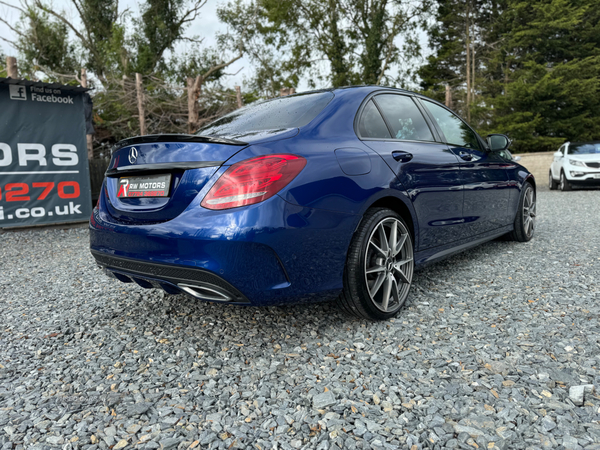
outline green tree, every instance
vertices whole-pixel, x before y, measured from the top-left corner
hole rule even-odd
[[[515,141],[514,148],[518,151],[552,151],[565,141],[600,139],[600,4],[591,0],[539,0],[531,2],[509,0],[507,10],[498,25],[503,32],[500,44],[493,53],[487,71],[489,81],[489,92],[487,102],[494,107],[488,124],[485,128],[490,131],[508,133]]]
[[[188,26],[199,17],[206,0],[147,0],[140,5],[140,14],[136,16],[119,9],[118,0],[71,0],[67,4],[68,10],[58,10],[41,0],[25,0],[22,7],[11,6],[20,12],[23,26],[14,27],[4,17],[0,19],[14,31],[16,38],[11,43],[19,52],[19,63],[23,73],[34,79],[77,83],[80,67],[86,67],[91,86],[95,88],[95,118],[98,132],[96,138],[108,144],[137,132],[139,124],[134,73],[143,74],[146,103],[146,124],[149,132],[172,132],[191,131],[202,122],[232,109],[235,105],[235,94],[223,88],[219,81],[225,74],[225,68],[241,57],[239,43],[221,52],[199,47],[200,39],[184,35]],[[195,44],[192,51],[184,55],[174,54],[175,44],[184,40]],[[218,39],[229,44],[239,41],[239,36],[224,34]]]
[[[269,81],[267,85],[273,93],[277,86],[291,85],[304,75],[309,75],[309,84],[316,85],[318,81],[337,86],[357,84],[378,84],[392,82],[392,69],[400,70],[403,62],[419,54],[418,42],[414,38],[420,20],[429,8],[428,0],[416,3],[405,0],[347,0],[342,2],[334,0],[295,0],[283,2],[276,0],[259,0],[250,4],[237,0],[220,9],[219,13],[222,21],[234,27],[250,24],[244,48],[258,67],[258,74]]]
[[[496,24],[503,10],[503,1],[485,0],[438,0],[435,8],[434,19],[428,28],[430,46],[436,51],[427,58],[427,62],[419,68],[418,73],[421,79],[421,87],[425,94],[444,102],[447,84],[452,92],[452,107],[464,117],[479,123],[483,120],[482,113],[472,115],[485,100],[481,96],[484,89],[482,75],[494,46],[493,32],[497,32]]]
[[[0,66],[0,77],[6,77],[7,75],[7,70],[5,65],[3,64],[1,65]],[[0,49],[0,61],[5,62],[6,60],[6,55]]]
[[[74,46],[69,42],[67,25],[50,18],[47,13],[30,7],[25,16],[27,26],[22,28],[22,32],[17,41],[17,48],[22,56],[20,67],[21,72],[33,77],[36,71],[51,68],[57,75],[53,78],[64,83],[69,81],[69,77],[60,76],[61,74],[72,75],[81,66],[77,59]]]
[[[141,73],[152,73],[163,60],[163,56],[167,50],[172,50],[175,43],[184,39],[196,44],[201,42],[196,38],[184,38],[183,34],[189,24],[199,17],[201,7],[206,1],[195,2],[191,8],[185,0],[148,0],[141,6],[142,12],[139,18],[134,19],[135,26],[142,32],[133,36],[136,49],[135,71]]]

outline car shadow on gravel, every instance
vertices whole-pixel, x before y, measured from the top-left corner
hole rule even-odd
[[[134,302],[133,310],[141,308],[145,311],[128,315],[139,318],[139,326],[143,327],[148,322],[159,322],[171,321],[171,325],[183,327],[190,320],[214,322],[216,320],[226,320],[236,327],[264,328],[271,332],[273,324],[289,324],[299,330],[319,322],[323,327],[323,322],[335,329],[344,326],[355,326],[361,323],[370,323],[370,321],[348,315],[339,308],[336,300],[320,302],[261,307],[248,307],[206,302],[183,295],[169,295],[157,290],[149,291],[142,290],[141,301]],[[404,310],[419,302],[427,299],[427,286],[431,283],[446,283],[452,280],[460,284],[463,280],[456,280],[457,274],[462,274],[466,278],[491,254],[516,251],[514,242],[498,239],[429,265],[416,271],[413,280],[412,291],[399,315],[401,317]],[[132,309],[130,304],[123,309]]]

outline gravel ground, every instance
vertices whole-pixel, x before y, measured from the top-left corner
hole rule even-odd
[[[599,313],[600,245],[598,191],[554,192],[540,191],[537,236],[528,244],[495,241],[417,272],[409,303],[398,318],[381,324],[347,318],[332,303],[267,309],[216,306],[116,282],[100,273],[88,252],[88,234],[85,228],[0,233],[0,448],[75,448],[98,449],[145,448],[362,449],[399,448],[536,449],[541,448],[600,449],[600,356]]]

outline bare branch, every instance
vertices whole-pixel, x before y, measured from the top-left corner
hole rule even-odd
[[[223,73],[223,75],[230,76],[234,76],[240,73],[244,68],[243,65],[237,72],[233,73]]]
[[[242,58],[243,54],[240,52],[239,54],[227,62],[225,62],[221,64],[216,65],[207,70],[203,75],[199,75],[197,78],[197,83],[200,78],[202,81],[206,79],[213,73],[232,64],[236,61]]]
[[[12,46],[16,48],[16,44],[13,42],[1,36],[0,35],[0,39],[6,42]]]
[[[2,22],[3,23],[15,33],[22,37],[25,37],[25,35],[17,29],[10,24],[9,22],[2,18],[0,18],[0,22]]]
[[[1,0],[0,0],[0,4],[7,6],[11,8],[19,10],[22,13],[26,12],[21,8],[7,3]]]

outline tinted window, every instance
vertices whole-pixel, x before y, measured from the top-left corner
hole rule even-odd
[[[231,136],[256,131],[301,127],[307,124],[321,112],[334,96],[332,92],[321,92],[317,93],[302,94],[286,97],[282,97],[253,104],[235,111],[198,130],[196,134],[201,135]]]
[[[433,141],[433,136],[424,118],[414,102],[410,97],[392,94],[383,94],[375,96],[376,101],[392,130],[392,137],[405,140]]]
[[[593,143],[573,144],[569,144],[567,153],[575,155],[582,154],[600,154],[600,143],[595,142]]]
[[[388,129],[381,115],[371,99],[363,110],[359,125],[359,132],[362,138],[381,138],[388,139],[391,137]]]
[[[438,105],[428,101],[424,101],[424,103],[431,113],[445,136],[447,143],[458,146],[480,150],[480,145],[475,133],[457,116],[448,110]]]

